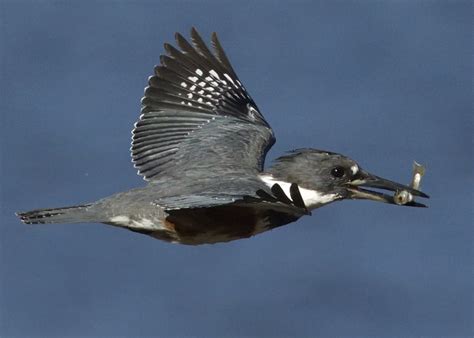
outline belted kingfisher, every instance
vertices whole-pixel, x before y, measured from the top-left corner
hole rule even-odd
[[[223,242],[249,237],[295,221],[319,207],[344,199],[365,199],[394,204],[394,196],[364,188],[385,189],[391,191],[406,191],[414,196],[429,197],[424,193],[413,188],[372,175],[360,167],[354,160],[337,153],[308,148],[295,150],[277,159],[270,168],[264,169],[265,156],[275,141],[274,133],[257,106],[236,75],[215,33],[212,34],[212,52],[208,48],[194,27],[191,31],[191,44],[177,32],[176,41],[180,50],[169,44],[164,45],[167,54],[160,57],[161,64],[155,67],[153,76],[149,77],[142,102],[141,115],[133,130],[131,153],[134,165],[148,183],[145,187],[119,193],[92,203],[69,207],[35,210],[16,214],[26,224],[98,222],[124,228],[166,241],[192,245]],[[413,200],[404,205],[419,207],[424,205]]]

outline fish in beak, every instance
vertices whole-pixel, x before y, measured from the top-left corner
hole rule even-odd
[[[416,207],[426,207],[426,205],[415,201],[414,196],[425,198],[429,198],[428,195],[418,190],[420,182],[424,169],[415,163],[412,184],[409,186],[394,182],[371,174],[361,169],[356,177],[351,181],[347,183],[347,189],[349,193],[348,199],[364,199],[393,204]],[[385,194],[381,192],[367,189],[365,188],[373,188],[383,190],[394,191],[393,195]]]

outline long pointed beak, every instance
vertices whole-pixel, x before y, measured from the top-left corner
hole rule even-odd
[[[397,204],[394,198],[394,195],[389,195],[376,191],[368,190],[362,188],[373,188],[386,190],[396,192],[406,191],[412,195],[425,198],[429,198],[430,197],[426,194],[409,186],[394,182],[371,174],[361,170],[357,176],[357,178],[348,183],[349,198],[354,199],[367,199],[392,204]],[[402,205],[416,207],[427,207],[423,204],[413,200]]]

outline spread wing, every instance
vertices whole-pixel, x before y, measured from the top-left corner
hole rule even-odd
[[[151,76],[142,101],[142,113],[133,131],[132,152],[133,162],[139,173],[147,180],[154,180],[165,175],[184,175],[200,178],[232,172],[236,174],[262,171],[266,153],[275,141],[272,130],[236,75],[215,34],[212,35],[213,54],[207,47],[195,29],[191,30],[192,45],[177,32],[176,39],[179,50],[169,44],[165,44],[166,55],[161,56],[161,65],[155,67],[155,75]]]

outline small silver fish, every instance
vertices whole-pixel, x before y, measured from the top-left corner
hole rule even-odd
[[[412,180],[409,186],[414,189],[419,190],[420,185],[422,176],[425,174],[425,168],[420,164],[414,161],[413,166],[413,173]],[[408,203],[414,200],[413,195],[409,192],[405,190],[401,190],[394,193],[394,199],[395,203],[399,205],[403,205]]]

